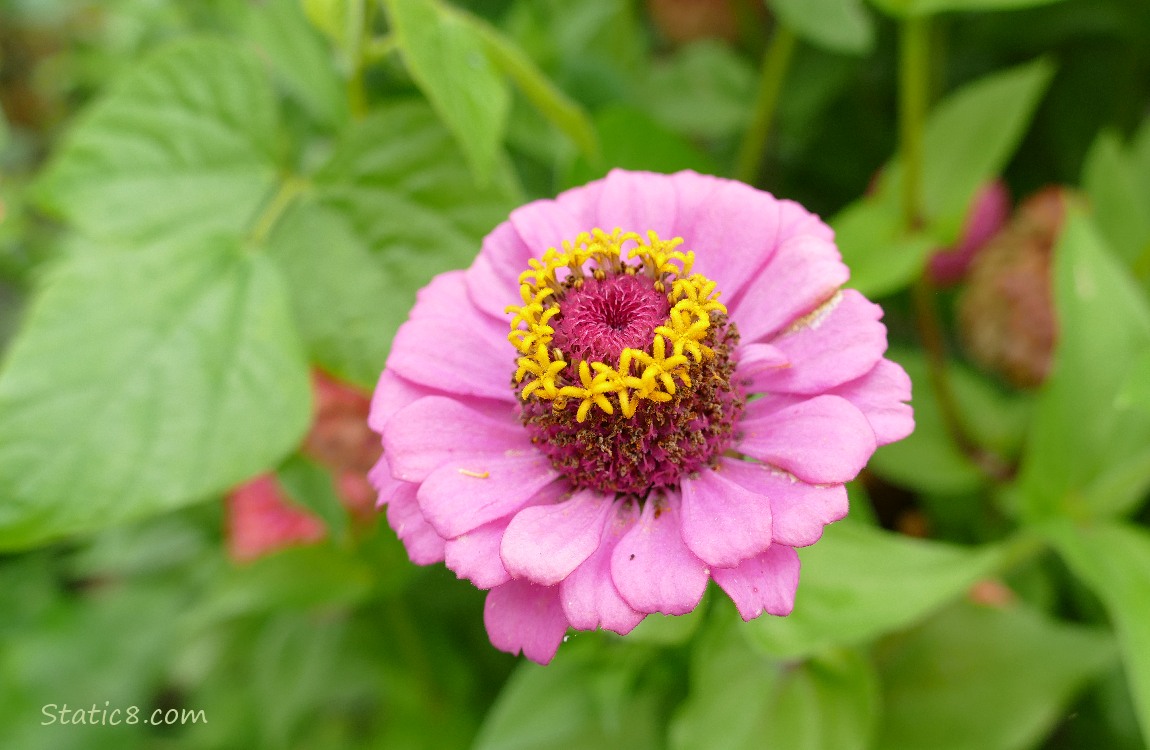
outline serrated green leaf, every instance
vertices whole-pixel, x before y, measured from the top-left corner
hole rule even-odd
[[[833,650],[800,664],[777,661],[755,653],[740,636],[738,628],[719,623],[695,648],[692,661],[690,695],[680,708],[670,727],[670,748],[677,750],[711,747],[735,750],[758,748],[784,748],[788,750],[863,750],[868,747],[878,712],[878,685],[872,664],[860,653],[846,649]]]
[[[305,16],[299,0],[271,0],[267,2],[236,4],[240,32],[254,43],[259,53],[271,63],[272,69],[285,89],[305,107],[309,114],[321,123],[333,128],[343,125],[350,114],[343,84],[334,66],[330,50]]]
[[[780,658],[797,658],[821,652],[828,647],[861,643],[880,634],[911,625],[958,595],[1001,562],[1003,549],[989,546],[974,551],[947,544],[914,539],[855,524],[838,524],[828,527],[819,543],[800,551],[802,572],[793,613],[786,618],[762,617],[744,626],[749,641],[765,653]]]
[[[1115,627],[1126,673],[1144,739],[1150,743],[1150,628],[1146,627],[1150,619],[1150,535],[1143,529],[1114,522],[1100,522],[1089,527],[1076,527],[1063,520],[1049,526],[1048,530],[1058,549],[1074,573],[1085,581],[1103,601]]]
[[[571,139],[586,157],[593,160],[599,157],[599,144],[594,128],[585,110],[548,79],[531,58],[511,40],[489,24],[473,16],[457,13],[457,17],[472,27],[483,43],[490,61],[514,82],[519,89],[538,111]]]
[[[478,180],[484,183],[496,169],[510,104],[510,95],[506,82],[489,59],[483,40],[472,26],[434,0],[385,0],[392,31],[412,76],[459,143]]]
[[[388,291],[387,299],[378,299],[370,313],[377,342],[389,342],[414,302],[416,290],[440,272],[468,267],[477,254],[483,237],[510,213],[517,201],[517,192],[507,172],[499,171],[495,179],[482,188],[472,179],[450,137],[429,108],[421,103],[389,103],[347,132],[331,158],[315,177],[317,198],[322,205],[340,214],[381,266]],[[367,291],[356,291],[352,302],[366,301]],[[364,355],[375,361],[378,349]],[[373,287],[376,282],[367,279],[364,287]],[[358,318],[362,310],[350,314]]]
[[[79,118],[37,186],[42,201],[89,235],[119,239],[148,240],[207,236],[221,231],[238,233],[250,223],[275,183],[278,134],[276,105],[271,87],[257,62],[233,43],[207,38],[180,41],[161,49],[129,73]]]
[[[927,16],[945,12],[977,12],[1014,10],[1052,4],[1062,0],[870,0],[876,7],[893,16],[901,18]]]
[[[412,289],[401,286],[396,278],[386,273],[379,259],[373,256],[366,242],[357,235],[346,217],[332,208],[307,200],[294,204],[270,233],[267,240],[267,252],[279,266],[291,290],[291,301],[299,329],[313,361],[341,378],[369,387],[374,385],[385,362],[395,328],[386,323],[403,319],[410,308]]]
[[[1115,652],[1112,638],[1105,631],[1056,623],[1017,604],[1002,610],[962,603],[938,615],[896,643],[884,656],[882,670],[884,712],[877,746],[889,750],[964,750],[977,747],[981,750],[1023,750],[1034,746],[1062,716],[1063,707],[1080,687],[1114,662]]]
[[[1072,207],[1055,251],[1053,281],[1059,336],[1051,373],[1035,404],[1035,413],[1019,479],[1025,510],[1031,518],[1058,512],[1095,515],[1126,512],[1137,502],[1150,479],[1150,473],[1131,484],[1127,491],[1111,496],[1085,491],[1092,483],[1129,462],[1145,463],[1146,446],[1150,443],[1150,416],[1139,409],[1122,409],[1116,400],[1138,358],[1150,349],[1150,308],[1130,277],[1108,251],[1088,220]]]
[[[874,45],[874,25],[861,0],[768,0],[767,4],[778,16],[780,20],[803,39],[831,51],[859,55],[869,52]]]
[[[20,547],[173,509],[222,491],[280,459],[301,438],[310,416],[310,388],[307,370],[280,276],[267,258],[242,252],[237,240],[217,239],[158,245],[143,251],[82,248],[62,263],[48,277],[0,372],[0,486],[5,487],[0,508],[0,547]]]

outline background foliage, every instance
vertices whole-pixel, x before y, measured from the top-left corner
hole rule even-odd
[[[1150,7],[1139,0],[676,0],[260,0],[0,0],[0,746],[24,748],[428,747],[531,748],[1140,748],[1150,741]],[[633,635],[574,634],[547,669],[495,652],[482,629],[482,595],[441,568],[414,568],[386,524],[347,517],[324,474],[296,452],[311,422],[310,367],[369,390],[419,287],[438,272],[468,265],[482,237],[516,205],[601,176],[612,166],[731,175],[804,203],[833,223],[855,287],[884,302],[894,357],[913,375],[918,429],[908,440],[882,449],[852,489],[852,515],[805,552],[795,615],[740,624],[729,602],[713,593],[691,616],[649,619]],[[926,269],[932,253],[959,240],[977,190],[997,178],[1019,199],[1048,184],[1071,188],[1049,267],[1029,281],[1051,291],[1058,331],[1052,369],[1039,389],[1015,388],[960,347],[964,288],[939,290]],[[328,539],[239,564],[227,556],[224,495],[239,483],[276,468],[292,502],[324,519]],[[208,723],[171,726],[41,726],[43,705],[204,709]]]

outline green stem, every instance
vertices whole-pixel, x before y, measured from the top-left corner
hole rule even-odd
[[[926,117],[929,104],[930,66],[929,21],[923,17],[911,17],[902,22],[900,38],[899,93],[899,131],[902,173],[902,204],[904,224],[911,231],[921,228],[924,220],[922,202],[922,175],[924,160],[924,134]]]
[[[752,118],[739,149],[735,166],[735,178],[752,185],[758,176],[780,94],[794,51],[796,39],[792,31],[780,23],[766,51],[763,60]]]
[[[271,230],[294,199],[309,186],[309,181],[293,174],[284,179],[276,193],[268,203],[255,222],[248,238],[249,244],[256,246],[263,244]]]

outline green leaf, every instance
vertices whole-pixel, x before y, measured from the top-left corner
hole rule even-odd
[[[349,72],[358,64],[364,35],[365,0],[302,0],[303,11],[310,22],[325,35],[329,38],[341,55],[344,71]]]
[[[397,277],[385,273],[383,264],[371,253],[366,242],[358,236],[345,216],[330,207],[308,200],[295,203],[268,235],[267,252],[279,266],[291,290],[291,301],[297,324],[313,361],[341,378],[369,387],[374,385],[383,368],[397,322],[405,317],[412,301],[413,288],[401,286]]]
[[[976,12],[1013,10],[1053,4],[1062,0],[871,0],[876,7],[891,15],[899,18],[925,16],[946,12]]]
[[[903,289],[921,273],[932,250],[939,246],[930,236],[921,233],[909,234],[903,230],[901,214],[894,202],[878,197],[865,197],[850,205],[832,219],[830,223],[835,230],[836,242],[851,273],[848,285],[871,297],[881,297]]]
[[[1000,563],[1003,550],[999,547],[985,547],[973,552],[951,545],[908,538],[857,524],[838,524],[828,527],[820,543],[801,550],[802,572],[793,613],[786,618],[764,617],[745,625],[748,639],[765,653],[781,658],[794,658],[815,654],[831,646],[859,644],[874,637],[910,625],[957,596]]]
[[[337,492],[331,473],[318,464],[299,454],[293,454],[276,469],[276,479],[288,498],[300,506],[312,512],[322,520],[331,539],[341,541],[345,539],[348,527],[348,513]]]
[[[1127,512],[1137,502],[1150,479],[1150,472],[1132,477],[1126,491],[1107,496],[1088,489],[1092,483],[1126,465],[1143,465],[1150,438],[1150,416],[1141,410],[1121,408],[1117,399],[1137,361],[1150,347],[1150,309],[1131,278],[1108,251],[1087,219],[1072,207],[1055,251],[1053,285],[1060,335],[1050,377],[1040,393],[1020,476],[1024,512],[1035,518],[1058,512],[1095,515]]]
[[[986,482],[981,472],[957,446],[945,428],[924,356],[916,350],[895,348],[888,351],[886,356],[902,365],[914,383],[915,431],[902,441],[878,448],[868,467],[881,476],[898,484],[925,493],[957,494],[978,489]],[[979,445],[990,449],[1005,458],[1013,457],[1020,448],[1030,412],[1030,402],[1022,396],[1006,396],[983,377],[952,361],[946,366],[951,388],[965,426]]]
[[[457,140],[478,179],[482,182],[489,178],[496,168],[510,104],[510,94],[506,83],[487,56],[484,42],[472,25],[434,0],[385,0],[392,29],[411,74]]]
[[[1115,132],[1104,132],[1095,141],[1086,158],[1082,178],[1083,186],[1090,199],[1094,222],[1118,257],[1129,265],[1150,254],[1150,213],[1145,209],[1150,203],[1150,152],[1139,160],[1136,145],[1125,149]],[[1150,135],[1150,119],[1144,129]]]
[[[604,176],[608,167],[669,173],[685,169],[692,169],[701,173],[718,174],[719,168],[710,158],[681,137],[662,126],[641,109],[624,105],[613,105],[600,110],[594,118],[603,151],[603,161],[595,166],[584,159],[577,159],[565,181],[570,186],[579,185]]]
[[[1048,526],[1049,533],[1072,571],[1090,586],[1103,601],[1114,625],[1143,736],[1150,743],[1150,629],[1146,626],[1150,619],[1150,535],[1145,530],[1114,522],[1100,522],[1089,527],[1076,527],[1068,522],[1062,521]]]
[[[573,643],[574,648],[566,648],[546,667],[527,662],[522,663],[508,680],[488,715],[473,746],[475,750],[534,750],[539,747],[560,750],[579,750],[598,747],[652,749],[660,746],[661,730],[655,696],[635,690],[635,682],[642,663],[620,645],[604,654],[596,654]]]
[[[791,28],[801,38],[833,52],[862,55],[870,51],[874,43],[874,25],[861,0],[768,0],[767,4],[785,25]]]
[[[925,125],[922,184],[923,208],[930,232],[941,245],[946,246],[957,240],[970,204],[979,187],[1001,173],[1021,140],[1054,73],[1054,67],[1048,59],[1038,60],[983,77],[951,93],[932,110]],[[894,197],[900,194],[901,164],[895,161],[879,189],[884,195]]]
[[[322,37],[308,21],[298,0],[271,0],[267,2],[235,4],[234,10],[238,15],[238,25],[242,33],[253,42],[261,56],[270,61],[273,71],[286,90],[301,103],[317,121],[333,128],[345,123],[350,114],[343,84],[333,64],[332,53]]]
[[[383,341],[388,343],[414,303],[415,291],[440,272],[470,266],[485,235],[509,214],[517,201],[517,191],[506,171],[497,172],[495,180],[480,188],[472,179],[450,137],[426,104],[391,102],[347,132],[332,157],[316,176],[316,194],[321,204],[341,215],[383,270],[383,280],[373,278],[358,250],[331,250],[348,271],[363,271],[371,275],[349,293],[345,321],[368,314],[376,331],[362,334],[377,343],[366,353],[360,380],[367,376],[367,365],[378,360]],[[386,284],[387,296],[377,299],[371,311],[358,309],[379,282]],[[340,229],[331,247],[346,243]],[[325,225],[335,230],[334,222],[324,219]],[[331,282],[343,284],[342,277]]]
[[[1115,404],[1118,409],[1139,409],[1150,414],[1150,348],[1138,354],[1131,366],[1130,370],[1119,389]]]
[[[258,63],[232,43],[204,38],[181,41],[164,48],[134,69],[80,117],[37,187],[44,202],[90,235],[145,240],[186,236],[204,237],[220,231],[237,232],[248,225],[268,196],[276,177],[277,113],[273,92]]]
[[[0,485],[6,489],[0,511],[0,547],[24,546],[169,510],[215,494],[273,464],[299,441],[311,416],[308,372],[291,317],[283,283],[268,258],[243,253],[235,240],[217,239],[154,246],[145,251],[81,248],[49,274],[0,372]]]
[[[733,626],[724,624],[712,628],[708,637],[695,647],[692,660],[690,693],[670,726],[670,747],[674,750],[690,750],[709,747],[737,750],[757,748],[784,748],[788,750],[864,750],[869,744],[878,711],[878,686],[873,666],[861,653],[850,650],[832,650],[801,664],[776,661],[754,653]]]
[[[755,96],[756,72],[746,60],[728,45],[712,39],[694,42],[678,49],[672,57],[655,62],[641,88],[642,106],[659,122],[682,135],[711,139],[724,138],[739,134],[746,126],[751,114],[748,104]]]
[[[482,41],[491,62],[512,80],[523,94],[535,107],[543,115],[571,140],[588,159],[595,160],[599,155],[599,145],[595,131],[587,114],[581,106],[553,84],[531,59],[515,43],[485,21],[470,15],[459,13],[455,14],[461,21],[470,25]]]
[[[962,603],[938,615],[894,644],[881,665],[884,713],[876,747],[886,750],[967,750],[1022,750],[1035,746],[1064,715],[1064,707],[1079,689],[1114,662],[1115,651],[1112,638],[1104,631],[1056,623],[1019,605],[1002,610]]]

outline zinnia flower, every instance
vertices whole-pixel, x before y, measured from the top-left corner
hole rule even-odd
[[[553,657],[568,628],[630,632],[648,613],[685,614],[697,607],[711,578],[732,598],[743,618],[790,613],[800,570],[795,548],[817,542],[825,525],[847,514],[845,483],[855,477],[878,445],[902,438],[913,429],[909,378],[885,358],[886,334],[881,309],[842,285],[849,277],[828,227],[803,208],[736,182],[686,172],[670,175],[613,171],[607,178],[519,208],[488,236],[470,269],[441,274],[420,292],[409,320],[400,328],[373,399],[369,424],[382,434],[386,452],[371,474],[390,522],[416,564],[441,562],[488,593],[483,617],[494,646],[545,663]]]

